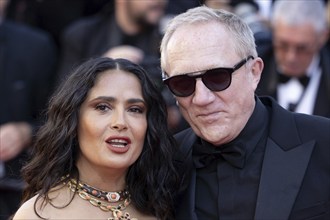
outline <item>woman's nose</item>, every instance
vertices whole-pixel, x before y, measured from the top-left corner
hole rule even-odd
[[[110,125],[112,129],[117,130],[123,130],[127,128],[127,124],[126,122],[124,113],[118,112],[114,112],[111,117],[111,125]]]

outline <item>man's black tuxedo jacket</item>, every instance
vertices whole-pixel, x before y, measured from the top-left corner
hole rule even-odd
[[[272,219],[276,220],[297,219],[330,220],[330,122],[329,118],[293,113],[285,110],[276,103],[272,98],[262,96],[261,101],[266,107],[270,114],[270,123],[257,198],[256,210],[254,219],[267,220]],[[192,147],[197,137],[190,127],[174,136],[178,142],[180,150],[176,159],[176,164],[183,179],[184,188],[179,194],[176,207],[177,213],[176,219],[189,220],[197,219],[194,209],[194,188],[195,180],[193,177],[196,172],[192,164]]]

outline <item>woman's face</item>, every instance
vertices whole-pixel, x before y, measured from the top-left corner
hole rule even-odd
[[[77,162],[78,169],[81,174],[85,172],[90,173],[104,170],[106,172],[113,169],[117,169],[126,171],[128,167],[134,163],[140,155],[143,148],[147,127],[147,107],[142,95],[142,91],[140,82],[136,76],[131,73],[120,70],[109,70],[98,75],[94,86],[89,92],[80,109],[78,131],[78,139],[80,147],[80,155]]]

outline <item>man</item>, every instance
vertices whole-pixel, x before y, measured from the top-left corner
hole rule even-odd
[[[175,135],[179,145],[179,151],[177,157],[178,169],[183,179],[183,186],[177,201],[177,219],[203,220],[212,219],[301,219],[305,218],[316,219],[330,219],[330,142],[329,138],[330,128],[330,120],[323,117],[311,116],[289,112],[281,107],[270,97],[258,98],[255,93],[263,68],[263,61],[257,54],[253,34],[248,25],[235,15],[225,11],[212,9],[202,6],[190,10],[174,18],[167,28],[161,44],[161,64],[164,75],[164,81],[175,96],[182,114],[191,127]]]
[[[20,170],[27,156],[26,151],[31,145],[34,133],[38,124],[40,113],[44,108],[50,91],[51,91],[53,78],[55,73],[54,70],[56,66],[56,52],[55,45],[49,35],[44,32],[15,23],[5,19],[5,7],[9,1],[0,1],[0,98],[1,102],[0,107],[0,209],[0,219],[6,219],[17,210],[20,202],[23,184],[21,179]]]
[[[114,58],[125,58],[141,65],[150,72],[159,83],[161,82],[161,75],[159,69],[159,43],[161,39],[161,34],[159,25],[162,17],[165,12],[167,0],[146,0],[142,1],[136,0],[116,0],[110,2],[99,14],[78,20],[68,27],[63,34],[61,45],[62,51],[59,74],[60,78],[71,70],[73,66],[77,65],[91,57],[104,56],[108,56]]]
[[[273,45],[268,51],[259,55],[265,60],[265,67],[257,91],[258,95],[271,95],[278,101],[281,106],[292,111],[323,116],[330,117],[330,49],[325,47],[328,37],[327,17],[324,2],[320,0],[310,1],[289,1],[275,0],[271,20],[273,40]]]

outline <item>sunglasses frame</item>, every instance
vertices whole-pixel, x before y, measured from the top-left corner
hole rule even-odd
[[[255,58],[251,55],[250,55],[240,61],[231,68],[229,67],[220,67],[206,70],[191,72],[185,74],[181,74],[166,78],[163,78],[163,81],[174,95],[180,97],[187,97],[191,95],[195,92],[196,83],[195,81],[194,88],[191,93],[187,94],[178,93],[173,90],[170,85],[170,81],[174,78],[185,76],[192,78],[196,80],[197,78],[201,78],[205,86],[212,91],[222,91],[226,89],[231,85],[232,77],[233,72],[234,72],[240,68],[250,59],[254,59]],[[210,88],[204,80],[203,77],[207,72],[216,70],[220,70],[219,69],[227,72],[230,77],[229,84],[222,89],[218,90]],[[163,77],[169,74],[167,74],[167,73],[163,71]],[[191,75],[199,72],[203,72],[201,74],[195,75]]]

